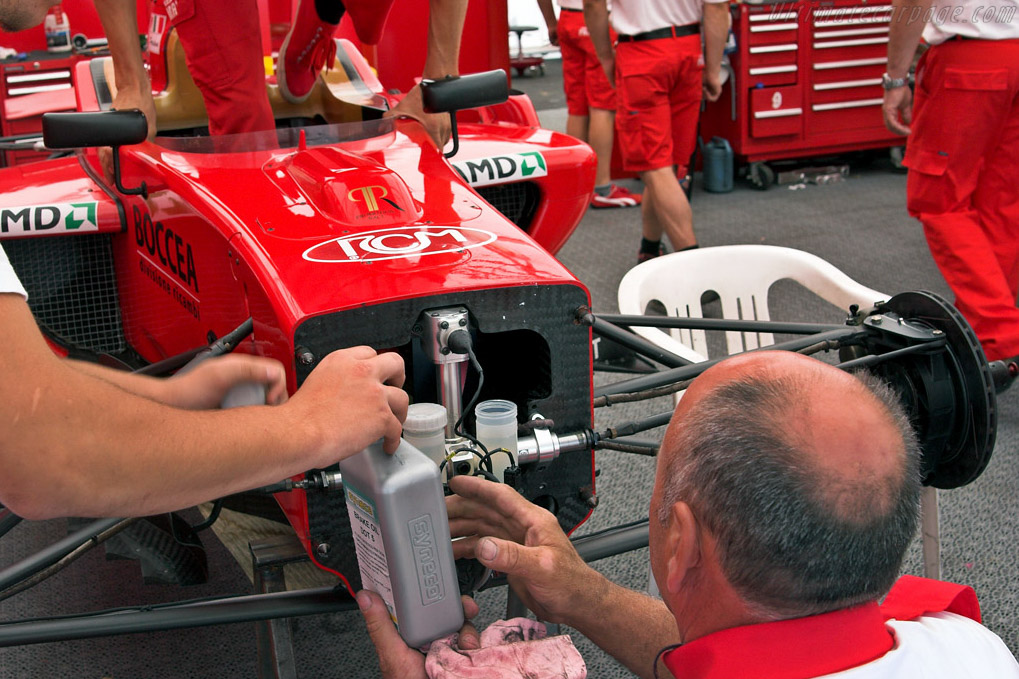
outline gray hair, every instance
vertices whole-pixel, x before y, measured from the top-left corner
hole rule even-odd
[[[803,444],[782,425],[789,422],[790,406],[807,407],[802,380],[759,374],[721,385],[703,398],[690,412],[688,423],[674,440],[686,454],[673,457],[663,470],[663,495],[658,519],[664,524],[673,503],[685,500],[717,538],[721,568],[736,591],[757,614],[773,619],[811,615],[882,597],[899,573],[903,556],[917,528],[920,485],[920,446],[895,393],[885,383],[866,373],[860,373],[861,393],[871,392],[902,437],[901,474],[858,479],[822,471],[808,461]],[[867,433],[861,431],[860,446],[866,446]]]

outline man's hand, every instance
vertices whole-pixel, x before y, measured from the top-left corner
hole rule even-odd
[[[407,646],[394,625],[384,602],[378,594],[364,590],[355,595],[358,605],[363,614],[369,635],[376,649],[383,679],[426,679],[425,664],[425,655],[418,651]],[[456,645],[463,650],[472,650],[480,648],[480,637],[473,625],[468,621],[480,611],[477,605],[471,597],[461,596],[465,616],[468,620],[460,631]]]
[[[286,376],[282,365],[273,359],[242,354],[230,354],[217,358],[204,361],[188,372],[162,381],[166,395],[155,397],[161,402],[178,407],[193,410],[218,408],[226,395],[234,386],[243,383],[256,383],[264,386],[266,393],[265,403],[269,405],[281,404],[287,401]]]
[[[420,85],[415,85],[399,103],[384,114],[384,117],[399,117],[403,116],[416,119],[424,126],[441,151],[451,137],[452,131],[450,114],[446,113],[432,114],[424,113]]]
[[[293,421],[306,423],[314,446],[322,457],[318,466],[324,467],[358,452],[383,436],[385,452],[392,453],[398,447],[408,406],[408,395],[401,388],[404,381],[404,361],[398,354],[390,352],[379,354],[366,345],[332,352],[323,358],[284,407],[300,411],[299,417]]]
[[[912,93],[908,85],[885,91],[882,109],[885,123],[888,130],[896,134],[906,136],[910,134],[911,113],[912,109]]]
[[[600,62],[610,85],[614,88],[616,87],[615,78],[615,56],[613,51],[612,53],[599,59]]]
[[[703,95],[706,100],[710,102],[714,102],[718,100],[721,94],[722,84],[719,70],[709,74],[709,69],[705,69],[703,73]]]
[[[457,476],[450,480],[449,487],[456,494],[446,499],[451,532],[454,537],[473,536],[453,543],[456,558],[474,557],[487,567],[508,575],[510,584],[527,606],[543,621],[572,623],[576,615],[598,614],[597,602],[605,588],[600,585],[604,578],[582,560],[552,514],[528,501],[510,487],[477,477]]]
[[[132,89],[119,89],[114,99],[112,109],[117,110],[127,110],[138,109],[145,115],[148,126],[148,138],[152,139],[156,132],[156,115],[154,101],[150,88],[146,87],[143,91]],[[99,156],[104,176],[109,183],[114,181],[113,155],[111,147],[100,147]]]

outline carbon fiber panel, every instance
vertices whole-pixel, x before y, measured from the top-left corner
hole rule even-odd
[[[576,308],[589,304],[586,292],[577,285],[545,285],[481,290],[400,301],[311,318],[297,328],[294,345],[319,358],[336,349],[363,344],[379,349],[397,349],[407,361],[408,387],[415,400],[436,401],[434,386],[428,379],[435,369],[415,347],[419,314],[428,309],[463,306],[470,312],[475,348],[486,377],[481,399],[504,398],[517,401],[519,420],[536,411],[555,421],[556,432],[566,433],[591,427],[589,329],[574,322]],[[564,530],[572,530],[590,511],[579,491],[592,483],[592,458],[589,452],[567,454],[550,463],[522,467],[517,487],[528,499],[542,498],[542,505],[554,510]],[[307,493],[311,541],[330,544],[327,556],[319,558],[323,565],[343,573],[357,589],[361,584],[343,496],[335,491],[320,491]],[[313,367],[297,364],[297,377],[301,384]],[[468,377],[464,400],[465,404],[473,393],[475,381]]]

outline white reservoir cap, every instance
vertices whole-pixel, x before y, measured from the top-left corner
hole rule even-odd
[[[435,431],[437,429],[444,429],[447,423],[447,411],[443,405],[434,403],[417,403],[409,405],[406,419],[403,425],[404,432],[421,434]]]

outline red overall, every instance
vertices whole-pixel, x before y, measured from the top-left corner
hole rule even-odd
[[[907,206],[911,214],[922,222],[932,256],[956,296],[956,306],[973,327],[990,361],[1019,355],[1019,310],[1016,305],[1019,288],[1019,40],[987,40],[951,39],[928,50],[918,66],[912,129],[904,162],[910,169],[907,187]]]

